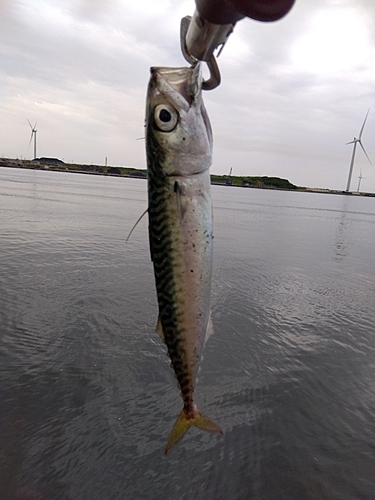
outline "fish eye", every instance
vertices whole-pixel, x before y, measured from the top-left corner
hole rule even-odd
[[[166,104],[162,104],[155,107],[154,113],[154,120],[155,124],[159,130],[166,132],[172,131],[175,127],[178,121],[178,114],[176,110],[171,106]]]

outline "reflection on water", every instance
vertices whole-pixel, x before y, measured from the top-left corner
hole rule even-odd
[[[375,281],[374,277],[375,211],[373,199],[213,186],[215,236],[213,298],[214,335],[207,344],[197,386],[197,402],[226,431],[223,439],[192,429],[168,458],[161,457],[170,430],[181,408],[181,401],[165,350],[155,332],[157,308],[147,237],[147,221],[142,219],[126,245],[129,231],[146,206],[146,181],[47,172],[0,169],[1,220],[0,307],[0,498],[30,500],[71,499],[263,499],[272,500],[335,499],[372,500],[375,489],[375,341]]]
[[[335,235],[335,258],[340,261],[346,257],[348,249],[349,240],[347,235],[348,217],[348,196],[342,196],[341,198],[343,201],[342,211],[340,213],[339,217],[339,221]]]

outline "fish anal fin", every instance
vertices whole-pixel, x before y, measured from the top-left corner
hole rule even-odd
[[[199,412],[199,410],[195,408],[195,416],[191,417],[188,416],[185,409],[182,410],[175,423],[168,440],[165,450],[165,455],[167,455],[176,444],[181,440],[188,430],[193,425],[202,429],[206,431],[215,433],[223,435],[221,428],[212,420],[207,416]]]
[[[165,338],[161,321],[161,317],[159,313],[157,324],[156,327],[156,331],[159,336],[163,342],[165,342]]]

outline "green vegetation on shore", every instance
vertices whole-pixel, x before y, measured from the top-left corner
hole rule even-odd
[[[248,187],[262,188],[287,189],[291,190],[302,189],[291,183],[286,179],[281,178],[277,177],[259,176],[231,176],[211,174],[211,182],[214,184],[221,184],[237,186]]]
[[[35,160],[0,159],[0,166],[16,167],[21,168],[67,172],[92,174],[107,175],[112,175],[142,178],[147,178],[147,171],[130,167],[115,167],[111,166],[66,163],[56,158],[39,158]]]

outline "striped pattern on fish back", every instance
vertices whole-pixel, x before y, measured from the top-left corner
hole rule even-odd
[[[163,151],[153,136],[152,131],[149,131],[147,140],[149,216],[149,237],[151,258],[153,262],[159,309],[165,342],[168,348],[168,352],[183,396],[184,404],[187,409],[191,407],[193,399],[194,382],[185,355],[184,344],[185,332],[181,323],[181,310],[178,306],[178,291],[176,287],[180,272],[182,279],[183,269],[183,260],[182,255],[178,255],[178,246],[175,239],[179,237],[179,227],[177,205],[172,201],[175,197],[169,178],[164,174],[160,165],[164,159]]]

